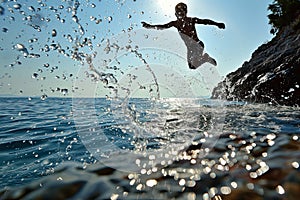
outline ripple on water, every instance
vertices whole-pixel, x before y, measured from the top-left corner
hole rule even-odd
[[[148,135],[148,145],[161,149],[166,145],[179,144],[188,138],[192,141],[188,146],[174,154],[169,152],[164,155],[165,159],[160,161],[156,166],[146,165],[137,173],[126,174],[114,172],[106,177],[115,181],[108,182],[114,186],[108,190],[120,197],[126,194],[128,198],[136,196],[142,192],[147,198],[153,195],[165,198],[184,198],[188,197],[238,199],[239,196],[250,195],[259,198],[277,198],[297,192],[292,188],[298,187],[300,182],[299,173],[300,148],[299,141],[299,109],[284,107],[270,107],[263,105],[249,105],[236,106],[231,105],[227,107],[222,132],[211,149],[206,149],[212,127],[211,107],[189,108],[185,110],[181,108],[161,109],[147,113],[157,120],[151,120],[147,115],[139,115],[141,123],[146,130],[153,130],[161,135]],[[22,184],[46,174],[55,172],[55,167],[67,161],[77,161],[83,166],[96,161],[83,145],[77,134],[75,124],[70,122],[72,118],[69,100],[48,98],[41,109],[49,113],[40,116],[41,111],[34,105],[42,100],[31,100],[32,110],[28,111],[28,106],[22,106],[27,109],[25,113],[19,108],[14,110],[13,104],[26,104],[23,99],[2,101],[10,108],[5,114],[5,109],[1,109],[1,115],[6,121],[1,132],[1,158],[2,178],[8,181],[2,186]],[[130,130],[131,125],[123,119],[112,119],[113,115],[105,113],[106,103],[102,104],[99,114],[95,115],[99,121],[99,126],[91,131],[96,133],[105,130],[105,134],[114,141],[117,146],[133,150],[135,147],[132,142],[136,136],[132,138]],[[139,163],[152,162],[158,159],[155,155],[151,155],[144,160],[140,158]],[[81,116],[82,123],[77,125],[88,132],[89,126],[83,121],[85,117]],[[75,172],[77,180],[83,180],[86,172]],[[8,113],[12,113],[16,120],[10,118]],[[69,171],[67,167],[60,176]],[[53,105],[57,109],[47,109]],[[135,112],[142,113],[143,108]],[[128,176],[128,182],[122,178]],[[188,137],[183,137],[183,132]],[[130,143],[127,138],[131,138]],[[117,186],[119,190],[115,190]]]

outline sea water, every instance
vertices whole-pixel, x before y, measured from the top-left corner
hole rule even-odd
[[[158,151],[168,153],[166,149],[173,145],[186,149],[198,143],[206,144],[208,140],[207,134],[213,134],[216,141],[213,145],[214,151],[202,156],[202,160],[213,159],[218,160],[224,156],[224,151],[232,155],[230,163],[242,160],[255,149],[268,148],[260,159],[270,168],[282,168],[283,164],[293,166],[298,170],[300,158],[300,152],[294,149],[287,150],[280,148],[293,142],[299,145],[300,125],[300,108],[293,107],[273,106],[262,104],[248,104],[233,102],[226,102],[221,109],[210,99],[188,101],[191,106],[182,107],[182,102],[187,102],[185,99],[167,99],[161,100],[159,105],[153,106],[153,102],[148,99],[132,99],[127,105],[133,118],[127,119],[114,114],[111,110],[112,102],[104,98],[94,99],[77,99],[87,106],[91,104],[95,109],[96,120],[90,124],[89,113],[82,113],[81,124],[77,122],[74,105],[74,98],[48,98],[44,100],[37,98],[10,98],[1,98],[0,111],[1,126],[0,137],[0,165],[1,187],[23,185],[41,177],[46,176],[54,172],[57,166],[70,161],[80,163],[83,167],[98,162],[102,162],[102,158],[109,158],[110,151],[103,146],[98,148],[98,153],[93,151],[94,146],[89,145],[92,141],[99,140],[105,135],[107,147],[132,153],[136,151],[153,152]],[[84,137],[82,130],[84,126],[93,137]],[[251,169],[251,162],[255,165],[255,161],[249,161],[246,169]],[[240,154],[238,148],[244,145],[244,153]],[[222,127],[213,123],[215,122],[222,123]],[[113,163],[121,166],[123,163]],[[210,129],[217,133],[210,133]],[[218,115],[222,118],[217,121]],[[227,139],[229,133],[231,140]],[[204,167],[199,164],[199,169]],[[175,158],[177,155],[169,155]],[[239,140],[238,145],[235,139]]]

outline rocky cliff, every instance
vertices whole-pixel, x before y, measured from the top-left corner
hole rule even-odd
[[[299,19],[295,24],[283,29],[269,42],[260,46],[252,55],[251,59],[243,64],[239,69],[227,75],[225,79],[213,90],[212,99],[222,99],[238,101],[242,101],[263,103],[267,103],[275,105],[300,106],[300,40]]]

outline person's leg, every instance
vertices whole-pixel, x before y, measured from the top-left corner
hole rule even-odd
[[[197,55],[201,55],[200,58],[201,56],[200,60],[201,58],[201,63],[198,64],[200,64],[199,66],[207,62],[215,66],[217,65],[217,64],[216,60],[211,57],[206,53],[203,54],[204,47],[204,43],[201,41],[198,42],[198,43],[201,49],[199,50],[199,54]]]
[[[188,65],[190,69],[195,69],[198,67],[194,65],[193,50],[189,48],[187,50],[187,57]]]
[[[188,53],[187,57],[190,70],[191,69],[195,69],[199,67],[199,66],[203,64],[202,53],[203,55],[203,49],[202,45],[197,42],[194,41],[189,45],[187,53],[188,51]]]

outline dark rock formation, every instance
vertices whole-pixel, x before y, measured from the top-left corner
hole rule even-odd
[[[113,199],[140,199],[144,200],[157,199],[223,199],[227,200],[254,199],[281,199],[298,200],[300,193],[300,185],[299,159],[300,141],[294,141],[282,134],[276,137],[276,143],[272,146],[267,145],[272,139],[267,140],[265,134],[254,134],[247,136],[236,135],[231,132],[222,136],[212,151],[203,159],[200,155],[202,148],[200,144],[194,144],[180,154],[177,160],[167,166],[157,166],[157,170],[151,170],[146,174],[123,172],[103,165],[99,163],[84,167],[80,164],[74,163],[64,163],[51,174],[29,184],[17,187],[6,187],[0,190],[0,200],[83,200],[88,199],[92,200]],[[260,145],[251,150],[252,143]],[[192,165],[191,159],[195,161]],[[247,166],[252,168],[246,170]]]
[[[223,99],[237,101],[242,101],[262,103],[267,103],[275,105],[300,106],[300,30],[295,30],[295,26],[290,25],[281,31],[269,42],[259,47],[252,55],[250,61],[244,63],[241,68],[227,75],[223,82],[219,83],[217,87],[213,90],[212,99]]]

